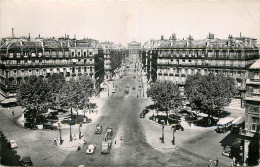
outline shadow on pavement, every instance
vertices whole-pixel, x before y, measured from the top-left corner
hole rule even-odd
[[[10,148],[7,140],[3,133],[0,131],[1,136],[0,140],[1,144],[0,155],[1,159],[1,163],[2,165],[11,166],[20,166],[22,165],[20,161],[20,157],[21,156],[17,155],[17,151],[13,149]]]

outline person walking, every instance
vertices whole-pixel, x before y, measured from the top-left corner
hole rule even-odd
[[[57,141],[55,137],[54,140],[54,144],[57,145]]]
[[[212,167],[212,160],[210,158],[209,163],[209,165],[207,166]]]
[[[234,167],[234,162],[232,160],[231,165],[230,167]]]
[[[13,110],[12,113],[13,117],[15,115]]]
[[[217,166],[218,166],[218,159],[216,158],[215,162],[214,160],[214,165]]]

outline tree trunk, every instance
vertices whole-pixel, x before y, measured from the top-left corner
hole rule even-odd
[[[211,111],[208,111],[208,126],[212,125],[211,124]]]

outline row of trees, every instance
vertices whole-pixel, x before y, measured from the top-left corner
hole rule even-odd
[[[63,75],[58,74],[54,74],[45,79],[39,76],[31,76],[23,83],[20,86],[17,93],[17,103],[23,107],[34,112],[30,113],[35,119],[41,113],[47,112],[48,108],[62,109],[65,108],[72,108],[76,110],[81,109],[88,107],[89,103],[89,97],[93,96],[95,92],[94,87],[94,82],[89,76],[85,75],[80,76],[77,80],[73,78],[66,82]]]
[[[211,73],[206,75],[202,75],[198,73],[194,75],[188,75],[186,81],[184,92],[184,94],[187,98],[191,105],[192,109],[196,109],[200,112],[207,113],[209,119],[213,116],[218,116],[219,112],[226,106],[230,103],[232,98],[233,98],[237,91],[235,85],[235,81],[233,78],[225,76],[223,73],[215,74],[217,75]],[[183,96],[182,98],[179,88],[176,84],[171,81],[157,81],[151,85],[151,86],[147,91],[147,95],[152,98],[156,105],[162,108],[167,108],[166,113],[168,116],[168,110],[174,110],[182,107]]]
[[[167,109],[166,111],[167,117],[168,115],[168,110],[172,110],[177,109],[181,107],[182,97],[179,90],[178,86],[171,81],[166,80],[162,81],[159,80],[152,84],[151,87],[147,89],[147,96],[152,98],[152,99],[157,107],[158,105],[160,108]]]
[[[208,114],[208,118],[211,118],[213,116],[219,116],[220,111],[223,110],[224,107],[229,105],[233,97],[237,94],[237,90],[235,86],[235,81],[232,77],[228,77],[223,74],[224,73],[219,73],[215,75],[211,73],[207,75],[202,75],[198,73],[194,75],[189,75],[186,80],[185,90],[184,92],[188,99],[191,105],[192,109],[197,109],[201,112],[206,113]]]

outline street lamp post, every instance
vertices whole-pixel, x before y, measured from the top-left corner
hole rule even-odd
[[[172,145],[175,145],[175,139],[174,132],[176,131],[176,127],[174,127],[176,126],[172,127],[173,131],[173,134]]]
[[[61,122],[59,120],[58,124],[60,136],[60,144],[62,144],[62,140],[61,131]]]
[[[159,139],[161,139],[161,143],[164,143],[164,121],[162,121],[162,137]]]
[[[81,139],[81,133],[80,128],[82,125],[82,123],[80,123],[79,126],[79,139]]]
[[[71,126],[72,122],[72,106],[71,108],[71,112],[70,125],[70,141],[74,140],[72,138]]]

